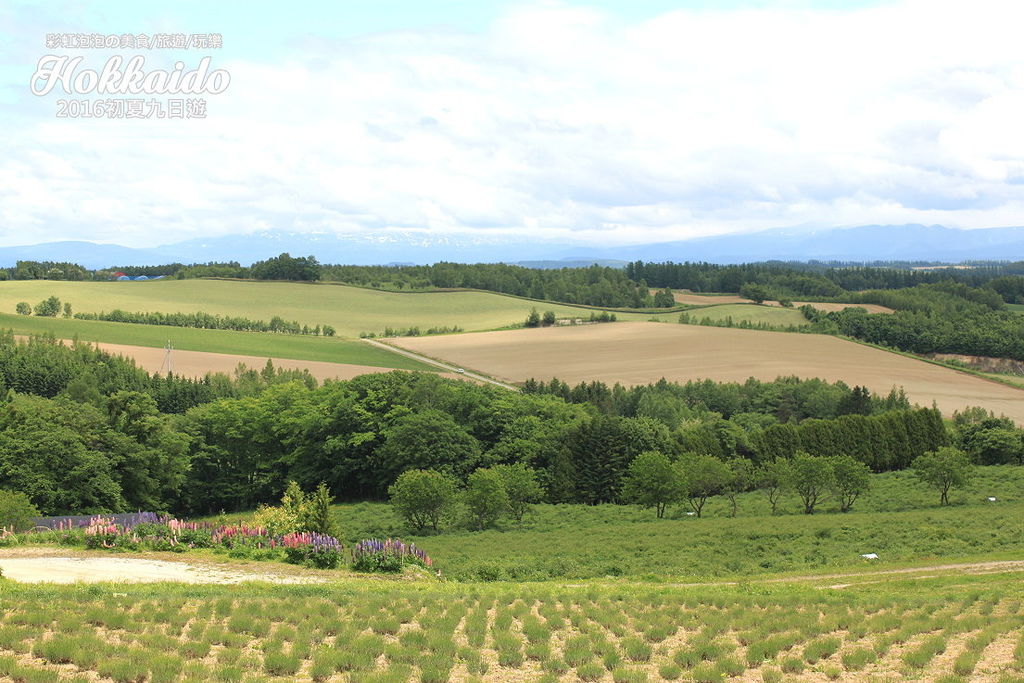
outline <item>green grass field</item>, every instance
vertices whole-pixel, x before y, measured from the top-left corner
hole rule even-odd
[[[467,331],[487,330],[522,323],[534,306],[540,311],[553,310],[560,317],[589,317],[592,309],[533,302],[508,296],[478,292],[447,292],[395,293],[331,284],[206,280],[163,280],[143,282],[0,281],[0,312],[14,314],[16,303],[24,301],[33,305],[52,295],[71,304],[75,312],[98,312],[119,309],[131,312],[202,312],[267,320],[276,315],[308,325],[327,324],[334,326],[340,336],[356,337],[363,332],[381,333],[386,327],[401,329],[417,326],[424,330],[436,326],[458,326]],[[621,320],[649,320],[650,314],[617,314]]]
[[[26,335],[51,333],[60,338],[151,347],[163,347],[169,340],[175,349],[218,353],[354,364],[377,367],[436,372],[437,368],[356,340],[264,333],[242,332],[131,324],[56,318],[45,318],[0,314],[0,329],[11,330],[18,335]]]
[[[737,577],[902,565],[914,561],[964,561],[985,558],[1022,557],[1024,548],[1024,468],[1011,466],[981,467],[969,486],[951,494],[951,507],[938,507],[938,494],[920,485],[909,471],[873,475],[872,489],[857,501],[851,513],[839,513],[835,502],[827,499],[813,516],[802,515],[795,495],[785,495],[774,517],[765,495],[757,491],[740,495],[737,518],[729,518],[729,503],[723,496],[710,499],[700,520],[686,514],[688,507],[671,507],[667,519],[657,520],[653,511],[630,506],[537,505],[520,525],[504,520],[496,529],[480,532],[461,530],[453,519],[449,529],[437,535],[415,536],[388,504],[367,502],[335,506],[335,515],[343,537],[351,542],[370,537],[402,537],[425,549],[448,577],[464,580],[536,580],[614,577],[653,580],[702,580],[723,576]],[[868,563],[860,555],[875,552],[881,558]],[[229,515],[235,521],[249,515]]]
[[[958,683],[972,676],[990,676],[979,680],[1019,681],[1024,667],[1024,590],[1018,574],[913,580],[897,578],[839,590],[803,585],[690,587],[473,586],[352,580],[313,586],[198,586],[99,584],[88,586],[18,586],[0,581],[0,677],[29,683],[58,681],[335,681],[375,683],[475,681],[609,681],[616,683],[679,680],[711,683],[739,677],[746,681],[915,680]]]
[[[1007,304],[1007,308],[1012,311],[1017,313],[1024,314],[1024,304]]]
[[[761,323],[780,327],[809,325],[808,321],[799,310],[778,307],[749,304],[725,304],[693,309],[687,312],[692,320],[700,320],[706,317],[716,322],[723,321],[727,318],[731,317],[735,323],[745,321],[755,324]]]

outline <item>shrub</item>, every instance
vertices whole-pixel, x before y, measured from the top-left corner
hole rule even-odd
[[[20,315],[31,315],[32,309],[29,303],[25,302],[19,302],[16,306],[16,313]]]
[[[0,527],[8,528],[16,532],[27,530],[32,527],[32,519],[39,516],[39,510],[24,493],[0,489]]]
[[[61,310],[61,306],[59,298],[52,296],[38,303],[34,308],[35,315],[45,317],[56,317]]]
[[[313,532],[297,532],[284,535],[281,540],[281,544],[284,548],[287,561],[296,564],[304,564],[311,567],[322,569],[334,569],[341,563],[342,555],[342,546],[336,538]]]

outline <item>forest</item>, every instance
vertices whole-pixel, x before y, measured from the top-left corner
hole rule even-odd
[[[0,487],[24,492],[44,515],[145,509],[190,514],[249,509],[278,500],[290,479],[309,490],[326,481],[332,495],[343,500],[381,499],[400,474],[409,470],[436,470],[463,481],[481,467],[521,464],[536,471],[548,502],[623,502],[623,478],[639,453],[654,450],[675,459],[697,454],[722,460],[740,458],[756,463],[797,455],[848,455],[879,471],[905,468],[918,456],[948,444],[958,445],[980,463],[1021,463],[1024,441],[1012,423],[978,411],[958,417],[957,427],[948,430],[935,409],[912,409],[898,391],[876,398],[862,388],[794,378],[738,384],[666,383],[628,389],[591,384],[570,388],[560,381],[530,382],[522,394],[409,371],[375,374],[319,385],[306,374],[267,368],[197,381],[149,375],[124,360],[83,345],[65,346],[52,339],[35,338],[24,344],[7,335],[0,339]]]

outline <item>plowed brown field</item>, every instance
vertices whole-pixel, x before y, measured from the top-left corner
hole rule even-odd
[[[556,377],[571,384],[593,380],[630,385],[652,383],[663,377],[674,382],[701,379],[741,382],[752,376],[765,381],[789,375],[868,386],[874,393],[888,393],[893,386],[903,386],[912,401],[929,407],[934,400],[946,415],[969,406],[980,406],[1024,423],[1024,391],[935,365],[825,335],[799,334],[672,324],[636,322],[503,331],[394,340],[398,346],[512,382]]]

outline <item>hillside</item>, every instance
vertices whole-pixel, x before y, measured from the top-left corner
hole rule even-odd
[[[457,326],[467,331],[494,329],[522,323],[532,308],[554,311],[560,317],[589,317],[591,309],[538,302],[485,292],[428,292],[408,293],[388,292],[334,284],[207,280],[161,280],[144,282],[0,281],[0,313],[14,313],[16,304],[22,301],[34,304],[50,296],[71,304],[75,312],[97,312],[118,309],[130,312],[205,313],[265,320],[277,316],[311,326],[329,324],[342,336],[355,337],[368,332],[379,334],[386,328],[404,329],[417,326],[424,330],[437,326]],[[646,320],[649,314],[620,314],[621,319]]]

